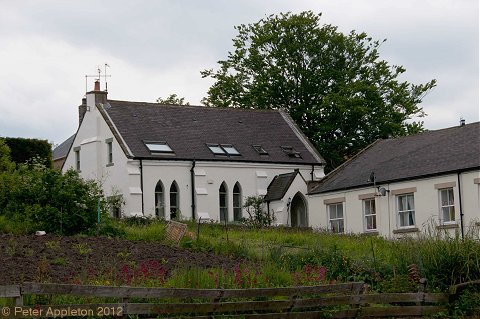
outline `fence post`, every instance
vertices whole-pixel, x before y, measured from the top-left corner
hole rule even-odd
[[[426,290],[427,280],[426,278],[421,278],[418,283],[418,289],[417,293],[420,294],[422,294],[422,301],[416,303],[417,306],[421,306],[425,304],[425,302],[424,304]]]
[[[425,278],[421,278],[418,283],[418,292],[421,293],[425,293],[426,291],[427,279]]]

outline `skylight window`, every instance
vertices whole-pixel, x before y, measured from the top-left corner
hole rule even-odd
[[[225,155],[227,154],[222,147],[218,144],[207,144],[208,148],[216,155]]]
[[[237,149],[232,145],[228,144],[222,144],[221,146],[226,153],[230,155],[236,156],[241,155]]]
[[[207,146],[213,154],[218,155],[237,156],[241,156],[240,152],[232,145],[230,144],[207,144]]]
[[[258,154],[263,155],[268,155],[268,152],[260,145],[252,145],[252,146],[256,151]]]
[[[165,142],[145,142],[146,147],[149,149],[152,154],[155,153],[155,154],[170,153],[174,153],[170,146]]]
[[[289,157],[294,158],[302,158],[300,153],[297,151],[291,146],[281,146],[282,149]]]

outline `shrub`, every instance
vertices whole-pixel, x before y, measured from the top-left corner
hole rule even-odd
[[[10,171],[14,168],[14,164],[11,160],[11,151],[10,149],[3,138],[0,138],[0,172]]]
[[[4,216],[13,221],[20,221],[27,227],[25,232],[31,232],[37,230],[44,230],[50,233],[68,235],[87,232],[96,226],[98,205],[100,201],[100,189],[94,181],[84,181],[75,170],[69,170],[65,174],[36,163],[30,167],[24,164],[20,164],[17,169],[11,172],[0,173],[0,215]]]
[[[251,196],[247,197],[243,206],[249,217],[244,219],[244,223],[248,226],[255,227],[261,227],[270,226],[274,221],[274,215],[269,213],[264,210],[264,202],[262,197],[258,196]]]

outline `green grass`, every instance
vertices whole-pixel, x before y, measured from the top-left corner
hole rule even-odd
[[[194,236],[184,237],[180,245],[185,248],[214,253],[241,259],[243,264],[256,265],[257,283],[268,277],[270,282],[275,285],[295,284],[295,279],[307,268],[324,267],[327,282],[366,281],[375,291],[414,291],[416,278],[427,278],[429,290],[446,291],[449,286],[463,282],[480,279],[480,253],[479,228],[471,225],[465,239],[461,239],[459,235],[449,237],[439,231],[432,223],[418,239],[409,238],[398,240],[388,240],[382,237],[353,234],[333,234],[317,230],[303,230],[281,227],[259,229],[230,225],[226,228],[220,224],[201,224],[199,231],[196,223],[187,221],[189,234]],[[165,243],[167,222],[161,220],[141,218],[133,218],[121,221],[109,220],[109,226],[115,234],[129,240]],[[169,276],[168,282],[191,282],[198,277],[200,286],[209,282],[204,277],[203,270],[179,269],[174,276]],[[13,229],[16,234],[21,228],[20,224],[7,221],[4,217],[0,216],[0,229]],[[2,253],[11,256],[17,253],[27,254],[12,242],[6,244]],[[71,247],[81,254],[88,254],[92,247]],[[56,242],[46,242],[46,249],[56,249]],[[121,260],[127,258],[130,252],[126,251],[117,256]],[[62,264],[62,260],[57,260],[53,263]]]

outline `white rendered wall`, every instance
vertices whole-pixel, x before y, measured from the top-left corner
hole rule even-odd
[[[379,234],[386,237],[395,237],[418,234],[418,232],[408,232],[408,229],[399,227],[397,208],[397,197],[394,193],[404,190],[408,192],[412,191],[414,195],[415,211],[415,228],[425,232],[430,226],[441,224],[440,204],[438,187],[442,185],[454,184],[453,188],[455,205],[455,222],[443,230],[453,235],[456,232],[460,232],[460,207],[457,174],[451,174],[435,177],[388,184],[378,184],[377,186],[385,187],[388,191],[385,196],[375,196],[377,228]],[[376,188],[372,187],[313,195],[309,196],[310,222],[313,227],[328,228],[327,204],[330,202],[343,201],[345,232],[365,233],[362,202],[362,198],[376,192]],[[479,176],[479,171],[460,174],[462,197],[462,210],[464,214],[464,227],[465,233],[471,223],[480,220],[480,195],[479,184],[474,182]]]
[[[196,213],[207,213],[214,220],[219,220],[219,188],[224,181],[227,187],[228,214],[228,220],[233,222],[233,189],[236,183],[239,183],[241,190],[242,204],[247,196],[262,196],[266,194],[266,188],[276,175],[293,172],[298,167],[304,176],[310,176],[311,166],[303,165],[261,164],[255,163],[221,162],[210,162],[196,161],[195,166],[195,181]],[[180,209],[183,219],[191,219],[192,215],[191,176],[190,170],[192,166],[192,161],[161,161],[143,160],[143,182],[145,215],[154,217],[155,198],[154,189],[159,180],[163,183],[164,190],[165,212],[170,211],[168,192],[173,181],[179,185]],[[307,189],[305,183],[300,177],[301,183],[297,179],[292,187],[293,196],[298,190],[305,195]],[[317,166],[317,173],[322,170]],[[166,220],[170,215],[166,213]]]
[[[306,207],[308,226],[310,226],[309,209],[309,205],[307,195],[308,188],[307,187],[307,182],[302,178],[301,174],[297,174],[296,178],[294,180],[285,195],[282,200],[271,202],[269,206],[271,212],[272,210],[275,215],[275,225],[291,225],[291,216],[289,216],[289,208],[287,207],[288,199],[293,200],[294,196],[298,193],[302,194]]]
[[[106,195],[122,194],[124,198],[123,216],[140,215],[155,216],[155,187],[160,180],[164,191],[165,215],[166,220],[170,218],[169,192],[171,184],[175,181],[178,185],[179,197],[179,209],[183,219],[192,219],[192,208],[191,173],[192,161],[160,160],[148,160],[128,159],[95,104],[94,94],[87,94],[87,111],[64,164],[63,171],[76,166],[74,149],[80,146],[80,156],[81,160],[80,175],[86,179],[92,179],[100,182]],[[223,162],[196,162],[195,169],[195,181],[196,213],[208,213],[212,219],[219,220],[219,189],[222,182],[226,182],[228,197],[228,220],[233,221],[233,190],[235,183],[239,183],[241,187],[242,204],[246,196],[265,196],[269,184],[276,175],[293,172],[297,168],[306,179],[311,179],[312,165]],[[305,195],[306,191],[305,183],[296,180],[292,188],[293,195],[298,191]],[[113,166],[108,163],[107,150],[107,141],[112,138]],[[323,168],[318,165],[313,173],[315,179],[323,177]]]
[[[94,102],[94,94],[87,94],[87,111],[77,133],[71,149],[66,158],[62,171],[65,171],[76,166],[74,149],[80,146],[80,175],[85,179],[92,179],[100,183],[106,196],[119,194],[123,194],[125,202],[123,209],[124,213],[133,214],[141,214],[141,206],[140,175],[137,163],[129,161],[99,111]],[[107,156],[108,148],[106,140],[112,139],[112,145],[113,165],[109,165]]]

